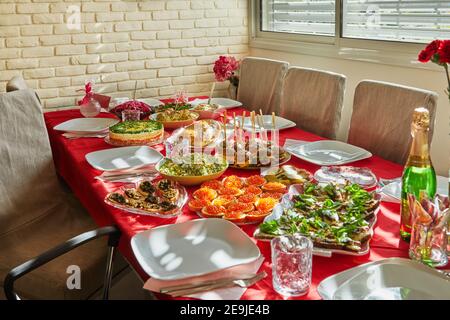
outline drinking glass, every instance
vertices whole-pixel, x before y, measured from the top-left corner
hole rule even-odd
[[[140,120],[140,117],[141,113],[139,110],[130,109],[122,111],[122,121],[136,121]]]
[[[280,294],[286,296],[301,296],[306,294],[309,290],[311,284],[312,264],[312,256],[313,244],[311,240],[303,236],[298,235],[281,236],[271,240],[273,288]]]

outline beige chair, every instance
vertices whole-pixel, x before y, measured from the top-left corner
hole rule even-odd
[[[437,94],[433,92],[389,83],[368,80],[364,80],[359,83],[355,91],[351,121],[348,138],[348,143],[362,147],[377,155],[400,164],[405,164],[409,153],[410,145],[412,138],[410,132],[413,110],[418,107],[425,107],[429,110],[431,119],[430,132],[430,143],[433,133],[437,98]]]
[[[324,71],[297,67],[290,67],[284,80],[282,91],[280,109],[280,115],[295,122],[299,128],[326,138],[335,139],[341,116],[346,77],[342,75]]]
[[[249,110],[258,111],[260,108],[266,114],[279,111],[279,107],[282,82],[290,63],[280,61],[251,57],[243,58],[240,69],[239,84],[237,96],[237,100],[241,102]]]
[[[6,291],[13,289],[20,296],[31,299],[85,299],[102,287],[105,271],[105,263],[107,258],[106,241],[99,239],[78,247],[77,246],[90,237],[95,239],[99,234],[86,234],[59,249],[41,257],[39,255],[51,248],[76,235],[96,228],[95,224],[79,203],[68,200],[66,195],[61,189],[56,175],[50,146],[41,108],[34,91],[29,89],[0,94],[0,156],[0,288],[5,287]],[[67,268],[74,265],[81,269],[81,290],[68,290],[66,283],[68,277]],[[32,272],[26,273],[50,256],[59,257]],[[118,264],[114,271],[119,271],[125,267],[124,262],[117,259]],[[59,255],[70,246],[78,248],[64,255]],[[32,258],[34,259],[8,273],[14,267]]]
[[[28,89],[29,88],[27,84],[24,79],[20,76],[14,76],[12,79],[7,82],[6,87],[6,92],[10,92],[18,90]]]

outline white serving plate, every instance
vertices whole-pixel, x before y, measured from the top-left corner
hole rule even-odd
[[[107,118],[75,118],[77,119],[72,119],[64,122],[58,125],[53,128],[54,130],[67,132],[74,133],[94,133],[106,131],[109,127],[119,122],[119,119]]]
[[[297,157],[308,162],[323,166],[337,165],[341,165],[369,158],[373,155],[370,152],[362,148],[339,141],[331,140],[322,140],[324,141],[308,142],[297,147],[287,146],[286,150]]]
[[[287,119],[277,116],[275,116],[275,129],[280,130],[296,127],[296,123]],[[273,129],[272,119],[272,115],[264,115],[262,116],[263,120],[263,124],[262,128],[266,130],[270,130]],[[247,131],[251,131],[252,129],[251,117],[245,117],[244,120],[244,125],[243,129]],[[255,117],[255,131],[258,132],[261,130],[258,120],[259,122],[258,117]],[[241,121],[241,117],[237,117],[237,121]]]
[[[399,299],[450,299],[450,282],[448,277],[434,269],[428,267],[421,263],[407,259],[401,258],[390,258],[369,263],[353,268],[329,277],[322,281],[318,287],[318,291],[321,297],[326,300],[333,299],[355,300],[368,299],[370,295],[378,294],[377,299],[383,298],[388,300]],[[386,288],[406,288],[406,296],[402,296],[395,292],[386,292]]]
[[[211,100],[211,104],[216,104],[222,107],[217,110],[224,109],[228,109],[242,106],[242,103],[238,101],[227,98],[212,98]],[[188,103],[194,106],[195,106],[199,104],[208,103],[208,99],[196,99],[190,102]]]
[[[160,152],[147,146],[131,146],[127,147],[123,147],[103,150],[89,153],[85,157],[88,163],[96,169],[104,171],[111,171],[129,169],[133,169],[152,164],[158,163],[163,157]]]
[[[284,210],[287,209],[292,208],[293,204],[291,199],[292,195],[300,194],[299,190],[303,186],[298,184],[294,184],[289,187],[288,193],[284,195],[279,203],[275,207],[270,215],[266,216],[263,222],[277,220],[284,214]],[[336,249],[329,249],[325,248],[313,247],[313,255],[325,257],[332,257],[333,254],[337,254],[355,256],[362,256],[368,254],[370,250],[370,243],[371,239],[369,239],[361,249],[361,251],[357,252],[350,251],[346,250]],[[380,208],[379,206],[374,213],[374,218],[369,222],[371,231],[373,238],[373,229],[376,224],[377,218]],[[257,228],[254,233],[254,237],[258,237],[257,236],[259,232],[259,228]],[[268,239],[258,239],[258,241],[271,241]]]
[[[399,203],[400,203],[401,195],[401,181],[400,179],[398,180],[390,183],[384,186],[381,190],[382,193],[389,197],[387,198],[390,202]],[[437,193],[440,195],[444,196],[448,196],[448,184],[449,178],[444,177],[440,176],[437,176]]]
[[[247,234],[234,224],[223,219],[208,218],[210,219],[200,219],[174,224],[157,227],[137,234],[131,239],[131,246],[137,260],[142,268],[150,277],[160,280],[169,280],[182,279],[207,274],[235,266],[252,262],[260,257],[260,251]]]

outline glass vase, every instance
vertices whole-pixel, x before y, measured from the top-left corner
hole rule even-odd
[[[80,113],[85,117],[94,117],[98,115],[101,111],[101,106],[99,103],[99,102],[92,98],[90,98],[87,102],[81,105],[80,106]]]

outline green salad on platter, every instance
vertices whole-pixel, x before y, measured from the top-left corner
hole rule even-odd
[[[162,164],[159,168],[159,171],[164,174],[171,176],[205,176],[214,174],[222,171],[226,169],[228,165],[224,159],[216,157],[209,155],[198,153],[189,154],[189,155],[173,158],[171,159],[167,158]]]
[[[337,249],[356,252],[362,251],[364,246],[372,236],[372,228],[375,221],[375,212],[380,203],[376,193],[367,191],[356,184],[339,185],[335,184],[320,185],[312,182],[305,182],[300,193],[292,196],[290,204],[284,207],[281,215],[276,219],[268,220],[260,225],[255,237],[261,239],[269,239],[280,235],[301,234],[310,238],[316,247],[331,249]]]

